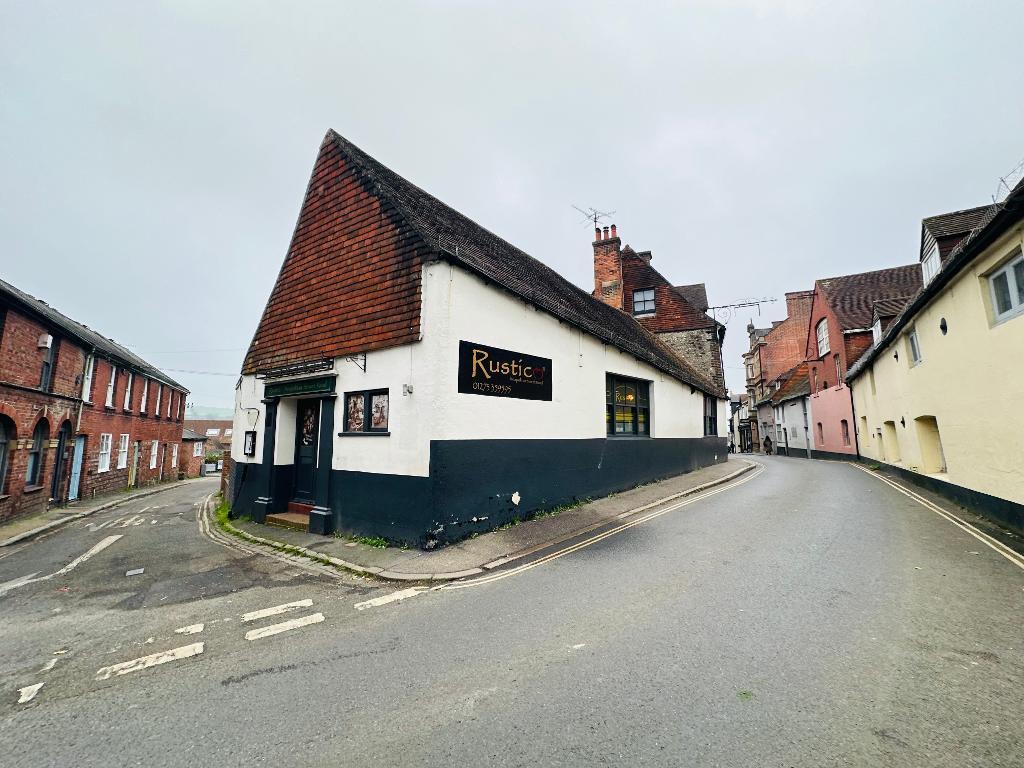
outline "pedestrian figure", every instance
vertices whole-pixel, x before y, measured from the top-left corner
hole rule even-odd
[[[736,451],[736,447],[734,442],[730,440],[729,450],[730,454],[734,454]]]
[[[772,455],[772,442],[769,436],[764,437],[764,450],[766,455]]]

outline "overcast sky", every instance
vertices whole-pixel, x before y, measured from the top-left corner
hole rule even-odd
[[[999,179],[1024,159],[1024,3],[1009,2],[744,2],[636,3],[380,2],[1,2],[0,13],[0,276],[138,352],[188,386],[197,405],[230,406],[239,365],[286,251],[316,151],[326,129],[333,128],[396,171],[590,290],[592,286],[591,231],[571,205],[615,211],[619,235],[637,250],[653,249],[653,265],[675,283],[706,282],[712,305],[765,296],[780,299],[761,313],[744,309],[729,322],[725,362],[729,387],[741,389],[745,326],[752,315],[759,326],[784,316],[783,292],[812,288],[814,279],[917,261],[921,217],[992,201]]]

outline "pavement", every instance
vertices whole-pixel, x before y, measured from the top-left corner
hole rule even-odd
[[[15,518],[0,524],[0,547],[9,546],[62,526],[70,522],[122,504],[132,500],[144,498],[186,484],[196,482],[195,478],[182,481],[176,481],[134,490],[108,494],[90,499],[74,502],[66,507],[53,507],[41,513]]]
[[[1024,562],[862,469],[846,464],[759,456],[756,469],[724,484],[655,506],[615,528],[468,579],[427,585],[393,584],[245,549],[247,541],[223,542],[209,526],[207,498],[216,483],[198,484],[102,513],[0,552],[0,749],[4,766],[366,766],[711,766],[1019,768],[1024,732]]]
[[[366,573],[385,579],[404,581],[442,581],[471,577],[563,545],[585,535],[620,526],[626,520],[651,508],[732,480],[757,466],[754,462],[730,457],[730,461],[615,494],[553,514],[542,516],[430,551],[392,547],[375,547],[341,535],[327,537],[286,528],[260,524],[247,520],[232,520],[230,526],[257,543],[295,547],[310,554],[325,557],[338,566],[360,573]]]

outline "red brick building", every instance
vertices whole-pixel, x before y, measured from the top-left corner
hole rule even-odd
[[[229,419],[224,420],[202,419],[192,419],[186,418],[184,425],[186,429],[191,430],[205,438],[205,450],[211,454],[218,454],[226,457],[230,455],[232,442],[233,421]]]
[[[186,477],[192,478],[200,476],[206,453],[206,437],[186,426],[182,431],[182,444],[180,466],[182,474]]]
[[[719,387],[725,387],[722,355],[725,327],[707,314],[708,302],[704,284],[675,286],[651,266],[652,251],[635,252],[629,245],[622,246],[615,226],[603,229],[596,228],[593,249],[595,287],[593,295],[605,303],[630,315],[677,355],[685,360]]]
[[[130,487],[146,485],[177,477],[182,418],[187,390],[124,347],[66,316],[41,301],[0,280],[0,520],[45,510],[50,505],[61,504]]]

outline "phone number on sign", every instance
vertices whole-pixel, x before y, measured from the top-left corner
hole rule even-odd
[[[482,382],[473,382],[472,387],[475,390],[483,392],[498,394],[511,394],[512,388],[507,385],[501,385]]]

